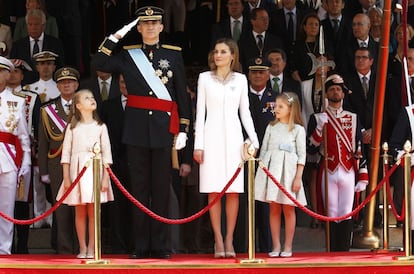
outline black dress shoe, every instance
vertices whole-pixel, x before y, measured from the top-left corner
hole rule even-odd
[[[134,252],[128,257],[131,259],[140,259],[149,258],[149,252],[140,251],[138,252]]]
[[[171,253],[167,251],[155,251],[151,252],[151,254],[152,259],[153,258],[162,259],[170,259],[171,257]]]

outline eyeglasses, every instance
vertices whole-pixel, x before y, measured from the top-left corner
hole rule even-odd
[[[369,56],[355,56],[355,59],[358,60],[365,60],[369,59]]]

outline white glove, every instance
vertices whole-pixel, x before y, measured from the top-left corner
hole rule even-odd
[[[18,177],[24,176],[30,172],[30,166],[26,165],[22,165],[20,168],[18,173]]]
[[[41,182],[45,184],[50,184],[51,182],[51,180],[49,174],[45,174],[47,175],[42,175],[41,178]]]
[[[367,190],[366,189],[367,183],[362,181],[360,181],[356,184],[355,188],[355,192],[359,192]]]
[[[175,143],[175,149],[178,150],[179,150],[183,149],[186,145],[187,138],[187,134],[183,132],[181,132],[177,135]]]
[[[323,128],[326,123],[328,123],[328,117],[326,113],[324,112],[319,113],[315,114],[315,118],[317,123],[317,129],[321,131],[322,131]]]

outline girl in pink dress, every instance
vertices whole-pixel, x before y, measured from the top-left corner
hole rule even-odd
[[[72,102],[71,113],[72,117],[66,129],[65,136],[63,143],[61,162],[63,166],[63,182],[60,188],[56,199],[59,200],[77,177],[79,173],[88,161],[94,157],[93,147],[96,143],[100,144],[102,165],[101,172],[101,202],[112,201],[114,198],[109,178],[108,172],[103,168],[103,163],[112,164],[112,160],[110,144],[108,133],[106,125],[101,122],[96,111],[96,102],[91,91],[87,90],[80,90],[73,97]],[[64,201],[65,204],[75,206],[75,223],[80,250],[77,258],[94,258],[94,213],[93,168],[91,163],[82,177],[79,182]],[[89,242],[86,244],[86,222],[88,219],[88,235]]]

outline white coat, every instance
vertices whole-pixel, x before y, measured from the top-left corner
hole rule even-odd
[[[242,160],[242,155],[241,153],[244,141],[242,129],[242,124],[250,140],[255,147],[259,149],[259,142],[254,127],[249,108],[248,89],[248,84],[245,75],[234,72],[224,81],[220,81],[212,71],[200,73],[198,81],[197,100],[197,111],[195,127],[195,145],[194,149],[199,149],[204,151],[204,160],[200,167],[200,193],[207,193],[221,192],[224,187],[234,174]],[[243,170],[239,175],[227,192],[243,193],[244,189],[244,181]]]

